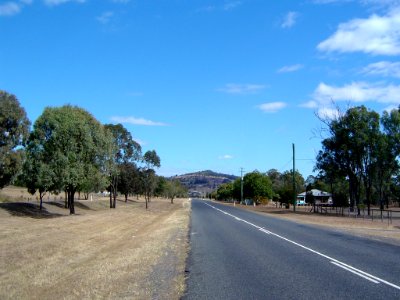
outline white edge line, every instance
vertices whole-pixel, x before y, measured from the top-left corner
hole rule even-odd
[[[207,203],[203,203],[210,207],[230,216],[247,224],[254,227],[263,232],[267,234],[275,236],[286,241],[304,249],[316,254],[329,260],[334,264],[369,280],[373,282],[375,281],[383,283],[392,287],[396,289],[400,290],[400,286],[396,285],[385,280],[368,273],[346,264],[336,259],[305,246],[289,239],[267,230],[268,232],[262,230],[263,228],[245,220],[239,218],[216,207]]]
[[[379,281],[373,279],[369,277],[355,271],[340,264],[334,261],[331,261],[331,263],[341,268],[350,272],[363,278],[376,284],[379,284]]]

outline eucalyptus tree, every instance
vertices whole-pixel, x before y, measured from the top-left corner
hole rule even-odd
[[[0,189],[9,184],[21,169],[23,158],[23,152],[20,147],[24,146],[29,134],[29,130],[30,122],[27,117],[24,109],[20,104],[17,98],[13,95],[0,90]]]
[[[384,203],[388,204],[388,198],[393,182],[397,182],[394,179],[397,175],[400,168],[398,159],[400,154],[400,107],[389,112],[385,111],[381,119],[383,129],[383,133],[380,138],[377,144],[377,154],[378,158],[376,164],[376,188],[378,192],[381,210],[384,208]],[[397,190],[395,188],[391,190]]]
[[[141,171],[143,183],[145,197],[146,207],[147,210],[148,206],[148,202],[150,202],[153,192],[156,186],[157,181],[156,174],[154,168],[159,168],[161,165],[161,161],[158,155],[155,150],[148,150],[143,156],[143,160],[144,166]]]
[[[82,184],[92,178],[97,178],[106,184],[107,180],[108,169],[112,167],[111,156],[114,151],[111,137],[101,124],[88,112],[81,108],[74,106],[67,105],[60,107],[47,107],[39,118],[35,122],[29,141],[27,149],[29,153],[27,157],[32,160],[30,165],[43,171],[38,173],[36,183],[36,187],[44,189],[50,189],[57,192],[64,190],[67,195],[68,206],[71,214],[75,214],[74,199],[75,193],[82,188]],[[52,177],[51,182],[44,178]]]
[[[316,168],[330,177],[340,176],[348,179],[349,185],[350,206],[359,206],[362,193],[364,191],[369,213],[371,201],[372,188],[374,183],[373,179],[376,173],[376,168],[378,161],[379,146],[381,139],[380,126],[379,128],[380,116],[376,112],[369,110],[364,106],[358,106],[347,110],[344,114],[339,115],[336,119],[326,122],[330,136],[322,141],[322,149],[318,154]]]
[[[112,169],[109,175],[110,177],[110,184],[109,188],[110,192],[110,208],[116,208],[116,199],[120,174],[123,168],[130,168],[131,171],[132,169],[129,165],[134,163],[136,167],[136,162],[139,161],[141,157],[141,148],[140,144],[133,140],[131,133],[121,124],[106,124],[105,127],[108,131],[110,131],[114,139],[115,146],[115,151],[113,160],[117,168]],[[126,190],[126,186],[122,187]],[[124,171],[129,171],[128,169]]]
[[[186,188],[183,186],[179,180],[167,180],[165,185],[166,195],[170,200],[171,204],[173,204],[175,198],[181,196],[183,196],[188,193],[187,192]]]
[[[125,203],[126,201],[127,203],[129,194],[137,193],[140,183],[139,169],[135,163],[133,162],[126,162],[118,166],[119,170],[118,183],[118,191],[122,193],[125,197]]]

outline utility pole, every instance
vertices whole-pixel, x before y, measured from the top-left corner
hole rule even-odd
[[[296,191],[295,172],[295,145],[293,142],[292,146],[293,150],[293,210],[295,213],[296,209],[296,202],[297,198]]]
[[[243,172],[244,172],[243,168],[241,168],[241,203],[243,203]]]

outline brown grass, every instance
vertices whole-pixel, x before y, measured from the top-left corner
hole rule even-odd
[[[10,188],[2,191],[2,198],[7,203],[0,203],[0,299],[118,299],[150,299],[159,298],[178,299],[184,292],[184,272],[188,243],[188,230],[190,207],[188,200],[179,199],[172,205],[165,199],[152,199],[150,207],[146,212],[143,200],[118,201],[116,209],[109,210],[107,198],[97,198],[93,201],[88,200],[76,201],[76,215],[70,216],[60,200],[45,203],[43,212],[38,211],[38,201],[16,202],[14,197],[21,198],[21,189]]]

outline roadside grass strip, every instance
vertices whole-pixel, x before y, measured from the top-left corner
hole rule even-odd
[[[378,277],[356,268],[338,260],[329,256],[319,252],[313,249],[296,242],[285,237],[270,231],[264,228],[231,214],[212,205],[207,203],[203,203],[206,205],[218,211],[235,219],[235,220],[243,222],[257,229],[262,232],[276,237],[286,241],[290,243],[329,260],[333,264],[338,267],[349,272],[365,279],[376,284],[382,283],[387,285],[393,288],[400,290],[400,286],[397,285]]]

